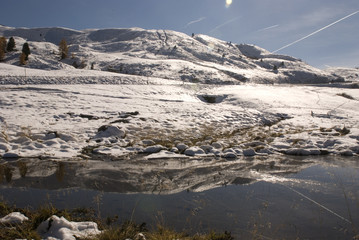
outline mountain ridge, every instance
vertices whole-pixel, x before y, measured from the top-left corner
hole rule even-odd
[[[79,31],[67,28],[56,27],[44,28],[17,28],[0,26],[0,35],[7,38],[14,37],[18,47],[25,42],[29,43],[31,51],[26,67],[31,69],[72,71],[76,68],[89,71],[89,75],[101,76],[101,72],[108,77],[108,72],[117,74],[118,78],[134,75],[149,78],[156,78],[187,82],[192,82],[216,84],[222,84],[226,83],[235,84],[247,82],[273,84],[281,83],[298,84],[314,84],[336,82],[343,82],[343,78],[334,74],[312,67],[301,60],[290,56],[275,54],[257,46],[249,44],[236,44],[217,39],[206,35],[200,34],[189,36],[183,33],[170,30],[148,30],[136,28],[88,29]],[[58,45],[62,38],[68,42],[70,57],[60,61],[58,55]],[[6,55],[4,63],[19,66],[18,52],[11,52]],[[15,73],[10,71],[2,64],[3,74],[12,76],[12,80],[17,81]],[[94,75],[93,70],[98,71]],[[34,71],[32,75],[37,75]]]

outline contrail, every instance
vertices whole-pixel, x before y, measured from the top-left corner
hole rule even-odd
[[[202,17],[196,20],[194,20],[186,24],[187,25],[183,28],[186,28],[191,25],[195,23],[201,22],[202,21],[206,19],[206,17]]]
[[[359,13],[359,11],[354,12],[330,24],[310,34],[295,41],[280,48],[272,52],[275,53],[286,48],[295,44],[299,42],[316,34],[336,24],[358,13]]]
[[[239,16],[238,16],[234,18],[229,20],[229,21],[226,22],[217,26],[208,32],[209,33],[210,33],[228,24],[235,21],[239,18],[241,17]]]
[[[260,29],[254,32],[259,32],[267,30],[278,27],[279,25],[278,24],[276,25],[271,26],[264,28]]]

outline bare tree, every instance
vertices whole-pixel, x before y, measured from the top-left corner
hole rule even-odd
[[[5,59],[6,47],[6,38],[4,37],[0,37],[0,61],[3,61]]]
[[[19,58],[20,65],[26,65],[27,61],[26,62],[27,58],[27,57],[25,53],[23,52],[22,52]]]
[[[68,56],[68,48],[67,43],[65,39],[62,39],[59,45],[60,58],[63,59],[67,58]]]

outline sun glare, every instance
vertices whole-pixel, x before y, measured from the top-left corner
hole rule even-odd
[[[226,5],[227,9],[232,3],[232,0],[226,0]]]

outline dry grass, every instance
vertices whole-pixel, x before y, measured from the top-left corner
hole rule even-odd
[[[120,225],[115,225],[117,218],[115,220],[110,218],[105,219],[99,219],[96,215],[95,211],[90,209],[80,208],[72,210],[59,210],[55,208],[50,204],[46,204],[38,209],[34,210],[27,208],[20,209],[6,204],[4,202],[0,202],[0,216],[4,216],[12,212],[20,212],[30,219],[21,224],[7,225],[0,224],[0,239],[4,240],[23,239],[32,239],[37,240],[42,238],[36,231],[37,227],[44,221],[53,215],[62,216],[71,221],[93,221],[98,223],[98,224],[103,230],[101,234],[96,236],[87,238],[82,240],[111,240],[132,239],[140,240],[144,239],[151,240],[170,240],[174,239],[189,240],[232,240],[233,238],[230,233],[226,232],[221,234],[213,232],[206,234],[196,234],[192,236],[186,233],[179,233],[162,225],[158,225],[156,229],[149,231],[146,227],[146,223],[138,224],[131,221],[127,221]]]
[[[119,227],[115,228],[112,227],[108,229],[101,234],[95,237],[87,240],[115,240],[119,239],[154,240],[171,240],[175,239],[188,240],[234,240],[230,233],[226,232],[221,234],[214,232],[207,234],[200,234],[190,235],[186,233],[180,233],[173,230],[169,228],[163,227],[162,225],[158,225],[156,229],[152,231],[147,231],[145,224],[138,225],[132,222],[126,222]]]

